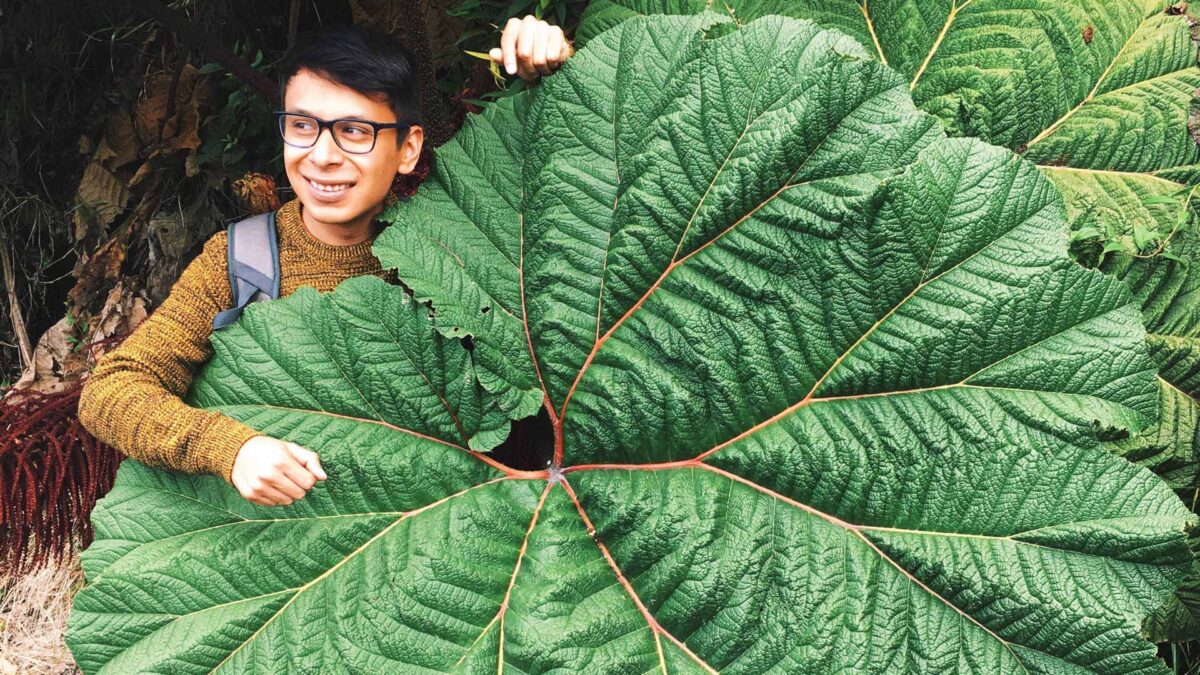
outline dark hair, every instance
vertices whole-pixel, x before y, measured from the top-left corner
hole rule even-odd
[[[288,83],[300,70],[308,70],[324,78],[369,96],[386,98],[399,123],[422,125],[420,92],[416,62],[411,53],[392,36],[386,33],[351,24],[325,28],[300,38],[280,67],[280,91],[283,96]]]

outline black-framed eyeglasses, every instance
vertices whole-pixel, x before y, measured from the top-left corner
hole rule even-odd
[[[279,131],[285,143],[298,148],[309,148],[315,145],[322,131],[328,128],[335,142],[343,151],[353,154],[367,154],[373,150],[380,131],[386,129],[408,129],[413,125],[396,123],[381,123],[353,118],[345,118],[326,120],[307,114],[276,111]]]

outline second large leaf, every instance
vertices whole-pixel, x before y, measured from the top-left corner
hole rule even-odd
[[[1024,153],[1064,192],[1071,221],[1111,241],[1150,251],[1171,232],[1185,207],[1181,188],[1196,183],[1200,151],[1190,130],[1189,111],[1200,83],[1194,18],[1188,15],[1187,3],[1168,0],[729,0],[593,0],[581,21],[577,37],[583,44],[607,28],[640,14],[695,14],[708,9],[725,12],[743,22],[773,13],[812,20],[851,35],[869,54],[902,73],[919,108],[936,116],[951,135],[974,137]]]
[[[413,293],[356,279],[323,300],[309,294],[253,308],[220,342],[193,399],[322,452],[331,478],[295,506],[271,511],[249,506],[220,481],[186,478],[129,463],[96,516],[98,539],[86,556],[90,585],[76,599],[69,642],[87,672],[721,672],[725,673],[1162,672],[1140,622],[1168,598],[1192,562],[1183,534],[1193,517],[1158,477],[1101,449],[1097,438],[1142,428],[1155,416],[1156,388],[1138,308],[1121,282],[1070,262],[1063,199],[1033,165],[1006,150],[943,135],[936,121],[913,106],[905,80],[843,35],[792,19],[766,18],[743,27],[706,15],[629,21],[599,37],[534,92],[489,109],[439,150],[434,172],[375,246]],[[520,473],[470,449],[469,439],[497,435],[499,415],[520,416],[531,399],[543,401],[549,468]]]

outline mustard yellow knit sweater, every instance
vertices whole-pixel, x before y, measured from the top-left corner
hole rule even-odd
[[[209,340],[214,315],[232,305],[232,293],[227,274],[226,232],[220,232],[207,241],[201,253],[185,270],[159,308],[116,349],[102,357],[84,385],[79,404],[80,421],[93,435],[126,455],[145,463],[189,473],[211,473],[230,480],[234,458],[243,443],[260,432],[219,413],[192,408],[180,400],[187,392],[198,369],[213,355]],[[394,275],[383,272],[371,251],[371,240],[348,246],[327,245],[312,236],[302,222],[300,201],[294,200],[282,206],[276,215],[280,258],[280,296],[285,297],[304,285],[325,293],[349,277],[371,274],[393,280]]]

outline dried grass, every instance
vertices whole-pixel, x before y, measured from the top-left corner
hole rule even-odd
[[[14,578],[0,576],[0,675],[75,675],[79,672],[63,639],[72,598],[83,582],[77,555],[63,559],[61,564],[51,563],[43,568]]]

